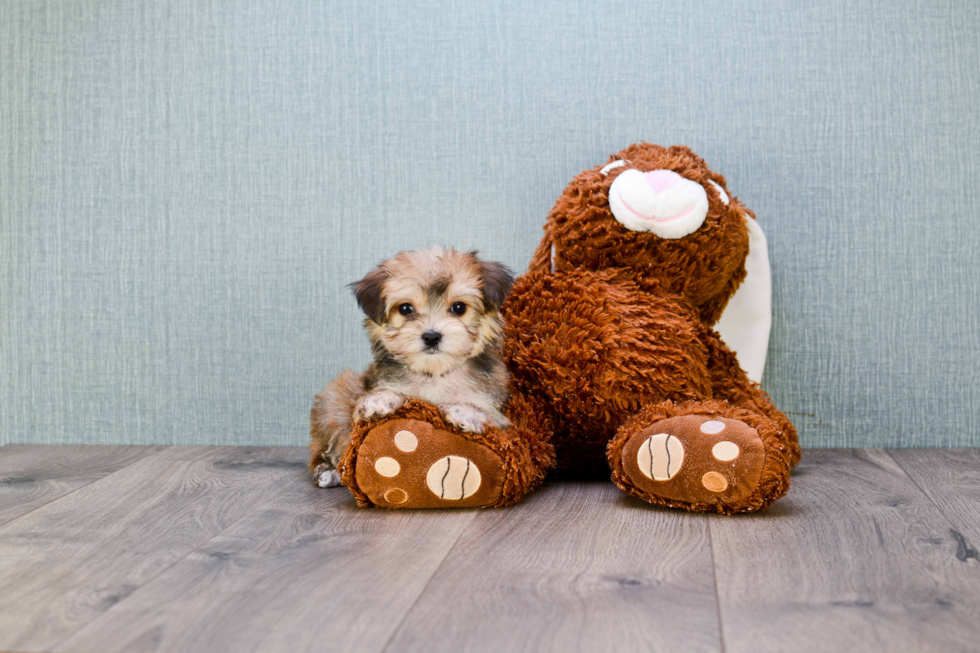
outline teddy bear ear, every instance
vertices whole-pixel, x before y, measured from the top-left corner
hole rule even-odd
[[[724,189],[720,184],[713,180],[709,179],[708,182],[715,189],[718,194],[720,199],[724,205],[728,206],[730,203],[730,199],[728,195]]]
[[[606,176],[614,169],[628,165],[630,161],[626,160],[618,159],[602,167],[599,172],[603,175]]]
[[[728,347],[735,353],[740,365],[752,381],[761,382],[766,361],[772,317],[771,308],[772,284],[766,237],[755,219],[745,216],[749,234],[749,252],[745,262],[746,277],[726,305],[720,318],[714,327]]]

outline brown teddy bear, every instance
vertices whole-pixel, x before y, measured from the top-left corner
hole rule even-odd
[[[355,425],[353,438],[339,465],[340,477],[361,505],[410,508],[501,506],[519,501],[553,470],[576,474],[612,471],[612,481],[626,492],[653,504],[704,512],[736,513],[760,510],[787,493],[790,471],[801,457],[795,428],[745,372],[713,327],[746,274],[751,213],[726,191],[725,181],[688,148],[636,144],[613,156],[608,164],[582,172],[568,185],[549,215],[541,244],[502,309],[507,325],[505,356],[514,378],[508,409],[511,429],[488,428],[483,434],[463,433],[443,421],[435,408],[414,399],[383,420]],[[401,472],[393,478],[378,472],[377,459],[396,457]]]

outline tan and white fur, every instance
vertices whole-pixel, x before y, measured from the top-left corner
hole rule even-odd
[[[377,420],[396,411],[407,398],[417,398],[436,405],[447,421],[462,430],[479,434],[488,425],[506,428],[509,424],[502,411],[508,397],[510,376],[502,359],[503,323],[499,310],[514,281],[509,269],[498,263],[480,260],[475,253],[435,248],[400,253],[351,285],[358,303],[366,315],[364,325],[371,341],[374,361],[362,375],[346,370],[317,396],[311,415],[311,466],[316,484],[324,488],[341,484],[336,464],[350,440],[353,422]]]

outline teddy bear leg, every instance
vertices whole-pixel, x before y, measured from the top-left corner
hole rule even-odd
[[[784,436],[783,440],[788,451],[790,466],[794,467],[801,460],[801,450],[799,445],[797,431],[786,415],[776,408],[769,396],[757,385],[750,381],[740,366],[734,353],[720,341],[715,332],[708,327],[704,327],[702,340],[706,343],[708,354],[708,365],[711,371],[712,396],[763,414],[769,418]]]
[[[788,488],[792,454],[785,435],[773,421],[763,413],[735,406],[724,401],[709,400],[678,403],[667,402],[645,407],[624,424],[610,442],[607,453],[612,469],[612,479],[621,489],[650,503],[699,512],[740,513],[761,510],[785,494]]]
[[[525,408],[519,397],[511,401],[519,409],[511,411],[512,428],[503,430],[489,426],[482,434],[463,432],[446,422],[434,406],[412,399],[390,416],[374,422],[356,424],[352,439],[338,464],[341,480],[352,492],[360,506],[421,509],[444,508],[498,507],[515,503],[540,483],[553,461],[550,445],[536,441],[537,433],[528,432],[536,423],[520,411]]]

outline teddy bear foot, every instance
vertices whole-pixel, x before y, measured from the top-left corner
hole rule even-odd
[[[614,474],[614,480],[622,489],[651,503],[697,511],[724,512],[744,512],[761,484],[766,456],[763,440],[755,428],[739,420],[706,415],[690,414],[659,420],[629,436],[622,448],[621,475]]]
[[[436,428],[427,422],[413,419],[390,419],[371,429],[357,448],[353,479],[359,492],[368,499],[367,505],[391,508],[429,509],[440,508],[483,507],[497,504],[501,499],[504,475],[504,463],[493,451],[477,442],[452,432]]]

